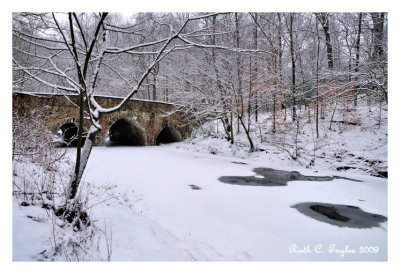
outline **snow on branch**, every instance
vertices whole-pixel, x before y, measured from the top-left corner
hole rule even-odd
[[[205,48],[214,49],[218,49],[235,52],[240,53],[267,53],[271,55],[275,55],[277,54],[268,51],[255,49],[247,49],[231,47],[227,47],[223,46],[215,45],[201,44],[203,43],[194,42],[190,40],[185,38],[183,35],[179,35],[178,38],[185,43],[194,47]]]

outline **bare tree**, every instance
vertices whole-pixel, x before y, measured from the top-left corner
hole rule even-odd
[[[31,66],[22,65],[19,59],[13,57],[14,71],[22,71],[30,78],[55,90],[73,93],[79,95],[79,124],[77,154],[75,169],[67,195],[67,201],[74,201],[81,179],[89,158],[96,136],[102,129],[99,121],[102,116],[116,111],[134,96],[163,59],[172,52],[195,47],[202,49],[215,49],[226,50],[238,53],[252,50],[241,49],[237,47],[229,47],[209,44],[197,41],[191,37],[193,33],[201,31],[201,24],[191,24],[192,22],[219,15],[214,13],[188,17],[176,29],[172,24],[168,25],[169,31],[161,38],[148,41],[140,39],[137,43],[122,47],[109,37],[118,37],[133,33],[136,26],[129,26],[121,27],[113,25],[109,19],[108,13],[103,13],[91,15],[68,13],[64,21],[60,21],[61,16],[53,13],[49,19],[54,33],[50,34],[33,35],[26,33],[20,29],[14,28],[13,33],[14,37],[39,48],[42,53],[35,54],[15,46],[14,50],[26,55],[35,57],[37,63]],[[95,97],[95,91],[103,73],[111,70],[130,90],[126,92],[123,100],[118,104],[112,107],[102,107]],[[107,63],[118,55],[133,56],[144,54],[151,57],[150,61],[133,84],[116,68]],[[82,139],[85,119],[89,120],[90,125],[84,143]],[[92,20],[93,24],[86,30],[83,25],[83,18]],[[68,61],[66,66],[58,62],[65,57]],[[189,27],[195,27],[195,31],[187,32]]]
[[[92,33],[85,32],[81,23],[80,16],[75,13],[68,13],[68,26],[62,26],[57,17],[53,12],[53,28],[57,30],[61,39],[57,40],[27,34],[20,30],[14,29],[14,36],[42,48],[46,49],[51,52],[46,56],[38,55],[37,57],[51,68],[37,67],[27,67],[22,65],[14,57],[13,62],[15,71],[22,71],[34,79],[50,87],[60,90],[74,92],[79,95],[79,125],[77,151],[77,155],[74,175],[71,180],[68,196],[72,200],[75,196],[89,157],[96,135],[101,129],[99,122],[101,115],[113,112],[120,108],[136,93],[152,70],[168,53],[180,47],[179,45],[171,45],[173,40],[177,39],[185,27],[190,21],[197,20],[206,16],[190,18],[176,31],[172,31],[168,38],[123,48],[109,47],[107,43],[107,32],[117,32],[121,31],[109,26],[107,31],[105,19],[109,13],[102,13],[95,16],[96,20]],[[134,54],[136,49],[159,44],[159,50],[149,53],[154,55],[152,61],[143,72],[136,84],[129,92],[122,102],[112,108],[104,108],[97,102],[94,93],[103,62],[107,55],[124,54]],[[60,68],[54,60],[61,53],[69,52],[69,57],[73,62],[74,66],[73,71],[77,74],[76,78],[68,74],[71,68]],[[34,71],[42,73],[55,75],[62,78],[67,82],[68,86],[61,86],[48,81]],[[85,108],[91,123],[82,151],[82,139]],[[31,55],[31,53],[18,50],[27,55]]]
[[[295,14],[290,12],[289,17],[289,23],[285,22],[290,25],[286,26],[288,27],[290,43],[290,48],[291,64],[292,94],[292,121],[296,121],[296,57],[294,35],[293,25],[294,21]]]

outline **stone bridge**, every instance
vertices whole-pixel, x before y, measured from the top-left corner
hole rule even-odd
[[[134,145],[139,146],[180,141],[190,135],[191,131],[191,126],[187,124],[187,117],[182,113],[176,110],[176,105],[168,103],[136,99],[133,99],[128,102],[120,109],[112,113],[102,115],[99,120],[102,127],[101,132],[97,135],[95,145],[101,146],[106,144],[117,145]],[[79,99],[77,95],[67,97],[63,95],[31,93],[13,92],[13,110],[20,112],[26,112],[32,109],[45,107],[46,115],[45,119],[49,130],[55,133],[62,133],[63,140],[65,144],[76,145],[74,138],[77,132],[77,124],[79,117],[79,111],[77,104]],[[114,106],[121,102],[122,98],[115,97],[97,96],[96,99],[100,105],[106,108]],[[86,120],[84,125],[86,131],[89,126],[89,121]]]

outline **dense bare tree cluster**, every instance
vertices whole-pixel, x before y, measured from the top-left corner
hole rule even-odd
[[[80,122],[76,170],[71,182],[69,198],[74,198],[95,137],[101,128],[98,122],[101,115],[115,111],[132,97],[153,100],[173,102],[192,115],[200,125],[207,120],[214,119],[221,122],[227,139],[233,143],[237,132],[243,130],[247,135],[251,150],[255,149],[250,133],[251,128],[257,123],[261,112],[270,112],[273,120],[271,132],[276,133],[279,118],[287,123],[298,122],[302,113],[308,112],[309,119],[315,119],[317,138],[318,134],[318,120],[328,115],[329,107],[341,104],[356,106],[361,98],[387,103],[387,13],[197,13],[139,13],[126,20],[118,14],[102,13],[98,14],[76,13],[59,14],[47,13],[14,13],[13,18],[13,90],[37,92],[58,92],[80,95],[80,120],[89,119],[92,124],[82,151],[80,147],[83,129]],[[123,96],[123,103],[111,108],[104,108],[96,102],[95,94]]]
[[[179,84],[172,89],[176,92],[173,99],[191,110],[200,118],[212,116],[222,121],[225,126],[227,138],[234,143],[234,127],[241,127],[247,132],[251,124],[258,121],[259,112],[272,112],[273,121],[271,131],[276,132],[277,128],[276,124],[277,116],[281,114],[285,120],[287,114],[291,116],[290,122],[295,121],[302,108],[307,110],[316,120],[317,132],[318,136],[318,119],[330,115],[330,106],[345,104],[356,106],[360,97],[379,102],[387,102],[387,16],[383,13],[240,13],[223,15],[224,20],[206,19],[207,36],[202,37],[204,43],[256,49],[257,51],[240,54],[215,48],[187,51],[176,53],[185,61],[177,68],[170,66],[169,73],[175,73],[175,83]],[[167,73],[171,86],[173,76]]]

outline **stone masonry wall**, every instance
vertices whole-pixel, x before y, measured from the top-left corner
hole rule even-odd
[[[107,114],[103,114],[100,118],[100,123],[102,127],[101,131],[97,136],[96,145],[104,145],[105,139],[109,129],[118,119],[124,118],[128,120],[142,132],[145,138],[145,145],[155,145],[156,139],[161,130],[166,126],[173,127],[179,131],[184,139],[191,134],[191,127],[186,123],[184,115],[179,112],[174,112],[168,116],[167,113],[172,111],[176,107],[172,104],[138,100],[129,100],[122,108],[115,112]],[[79,118],[79,110],[76,106],[79,98],[75,96],[66,97],[61,95],[34,95],[23,93],[13,93],[13,110],[20,112],[26,112],[34,108],[46,107],[46,121],[49,129],[55,133],[59,130],[62,125],[70,122],[77,123]],[[122,99],[118,98],[104,97],[95,97],[99,104],[105,108],[117,105]],[[88,120],[85,124],[85,131],[89,126]]]

